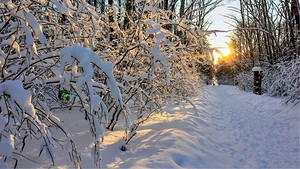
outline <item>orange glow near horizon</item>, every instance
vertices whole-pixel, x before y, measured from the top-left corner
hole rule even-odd
[[[217,63],[220,58],[226,57],[231,53],[230,49],[227,47],[223,47],[221,48],[217,48],[213,51],[214,63],[214,64],[218,64]]]

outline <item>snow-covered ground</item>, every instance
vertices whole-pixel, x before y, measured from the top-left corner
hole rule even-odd
[[[281,105],[282,100],[278,98],[271,98],[264,95],[260,96],[240,91],[236,88],[231,86],[205,86],[202,96],[191,98],[198,110],[196,110],[188,103],[174,103],[165,107],[165,112],[155,115],[141,126],[135,138],[130,142],[129,151],[123,152],[119,148],[124,131],[107,132],[104,140],[102,154],[102,167],[107,168],[299,168],[299,115],[300,111],[299,104],[295,105]],[[83,168],[95,168],[91,154],[91,148],[93,141],[89,132],[87,124],[83,116],[80,112],[69,112],[65,111],[57,115],[61,118],[63,122],[70,131],[74,140],[78,145],[81,152]],[[56,151],[56,163],[54,168],[74,168],[68,157],[67,153],[57,148]],[[47,167],[46,161],[43,161],[44,155],[38,161],[46,165],[40,165],[24,160],[21,163],[21,168],[39,168]],[[36,150],[27,150],[29,154]]]

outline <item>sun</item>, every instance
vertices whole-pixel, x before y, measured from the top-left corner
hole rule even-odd
[[[224,57],[229,55],[230,53],[230,49],[227,47],[223,48],[221,48],[219,49]]]
[[[217,64],[217,62],[220,58],[227,57],[229,55],[230,55],[231,52],[229,48],[227,47],[219,47],[217,48],[216,48],[213,50],[214,64]]]
[[[228,32],[221,32],[217,34],[211,34],[209,38],[210,46],[213,51],[214,64],[217,64],[218,59],[220,58],[227,57],[231,55],[231,53],[230,49],[228,45],[228,42],[230,42],[230,35],[229,37]]]

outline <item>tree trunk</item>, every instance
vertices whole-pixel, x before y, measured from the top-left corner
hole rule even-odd
[[[111,26],[109,29],[110,34],[109,37],[110,41],[113,41],[113,36],[112,32],[114,31],[113,27],[112,23],[113,25],[114,20],[113,16],[110,12],[109,17],[110,26]],[[113,0],[108,0],[108,6],[109,8],[113,8]]]
[[[164,9],[167,10],[168,10],[169,6],[167,5],[169,4],[168,0],[164,0]]]
[[[108,0],[109,9],[110,8],[114,7],[113,6],[113,0]],[[109,22],[114,22],[113,16],[111,15],[109,15]]]
[[[182,18],[184,16],[185,4],[185,0],[180,0],[180,17]]]
[[[299,21],[300,23],[299,12],[299,1],[297,0],[291,0],[291,12],[292,14],[295,18],[296,25],[298,26],[298,31],[300,31],[300,25]]]
[[[290,45],[291,43],[293,47],[294,45],[294,37],[292,21],[291,11],[289,5],[289,0],[285,0],[285,8],[287,15],[287,26],[286,24],[287,28],[286,27],[287,31],[287,34],[289,34],[289,38],[288,41]]]
[[[132,15],[133,7],[134,4],[134,0],[127,0],[126,7],[126,15],[124,19],[124,29],[125,29],[129,28],[129,17],[133,16]]]
[[[101,0],[101,13],[104,13],[105,9],[105,0]]]

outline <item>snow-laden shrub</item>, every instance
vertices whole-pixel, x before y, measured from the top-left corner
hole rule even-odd
[[[11,166],[17,167],[20,157],[27,159],[33,162],[37,162],[36,160],[26,157],[23,153],[27,148],[29,142],[35,142],[38,150],[40,149],[38,156],[44,153],[49,157],[48,164],[54,165],[54,156],[53,149],[54,145],[62,145],[69,150],[70,156],[76,167],[79,167],[79,159],[77,155],[76,147],[68,145],[73,143],[67,131],[63,126],[60,121],[53,113],[50,106],[47,103],[47,98],[44,90],[47,86],[45,80],[53,75],[55,70],[50,70],[59,63],[54,59],[60,57],[54,52],[52,52],[52,48],[49,44],[49,40],[43,32],[43,26],[37,19],[43,12],[34,15],[32,11],[40,7],[36,12],[43,10],[38,2],[33,4],[31,1],[5,1],[0,3],[0,7],[1,13],[0,18],[1,22],[0,27],[0,63],[1,67],[0,74],[0,102],[1,110],[0,114],[1,120],[0,145],[1,149],[0,158],[0,163]],[[53,46],[54,49],[59,47]]]
[[[268,95],[273,96],[284,96],[286,100],[286,102],[299,102],[300,98],[300,76],[299,78],[300,70],[300,59],[298,56],[297,59],[295,59],[278,63],[274,65],[268,67],[264,69],[263,86],[264,89]]]
[[[57,138],[52,135],[52,131],[58,129],[61,133],[65,135],[67,144],[73,142],[69,138],[67,131],[63,126],[60,121],[41,100],[32,99],[32,96],[29,91],[25,90],[21,81],[19,80],[11,81],[13,80],[8,80],[0,84],[0,106],[1,110],[0,119],[0,154],[1,158],[4,158],[6,163],[15,162],[15,168],[18,163],[18,156],[22,156],[22,153],[28,141],[40,140],[40,153],[45,152],[51,161],[52,166],[54,163],[54,142],[59,143]],[[78,159],[72,158],[76,162],[75,167],[78,163]],[[76,147],[69,152],[76,152]]]
[[[296,59],[280,62],[274,65],[262,66],[263,70],[262,71],[262,92],[270,96],[275,96],[284,97],[286,103],[291,102],[298,103],[300,100],[300,80],[299,76],[300,72],[300,61],[299,57]],[[236,81],[240,89],[246,91],[253,91],[253,72],[244,72],[239,74],[235,77]]]
[[[1,151],[0,164],[6,162],[2,165],[17,166],[19,157],[23,157],[34,162],[34,160],[24,156],[23,151],[29,142],[34,139],[40,142],[40,153],[36,156],[47,153],[52,166],[56,163],[52,147],[59,146],[66,148],[76,168],[80,168],[80,156],[77,152],[76,145],[72,140],[68,132],[54,115],[56,111],[61,111],[65,109],[74,109],[82,111],[95,140],[92,152],[97,166],[101,165],[100,147],[106,130],[114,130],[116,126],[125,131],[122,149],[126,151],[126,146],[136,133],[137,128],[154,113],[159,111],[169,97],[185,98],[198,91],[200,79],[192,64],[194,60],[193,51],[199,50],[202,44],[202,36],[203,32],[189,21],[156,7],[155,1],[140,2],[136,4],[136,12],[127,27],[123,28],[115,8],[109,8],[102,14],[97,13],[94,8],[84,1],[78,2],[75,7],[70,1],[36,1],[25,0],[21,1],[5,1],[0,3],[1,16],[0,31],[0,101],[1,105],[0,120],[0,148],[6,151]],[[62,91],[67,93],[72,99],[68,101],[57,97]],[[182,30],[186,32],[179,37],[174,34],[174,30]],[[58,134],[61,138],[61,133],[64,134],[64,139],[57,139]],[[182,44],[183,41],[188,41],[190,45]],[[169,25],[169,29],[165,29],[165,25]],[[20,93],[27,95],[20,97]],[[15,91],[9,87],[15,87]]]
[[[242,72],[238,74],[235,78],[235,80],[239,88],[240,89],[244,91],[251,92],[249,91],[253,91],[253,72]]]

